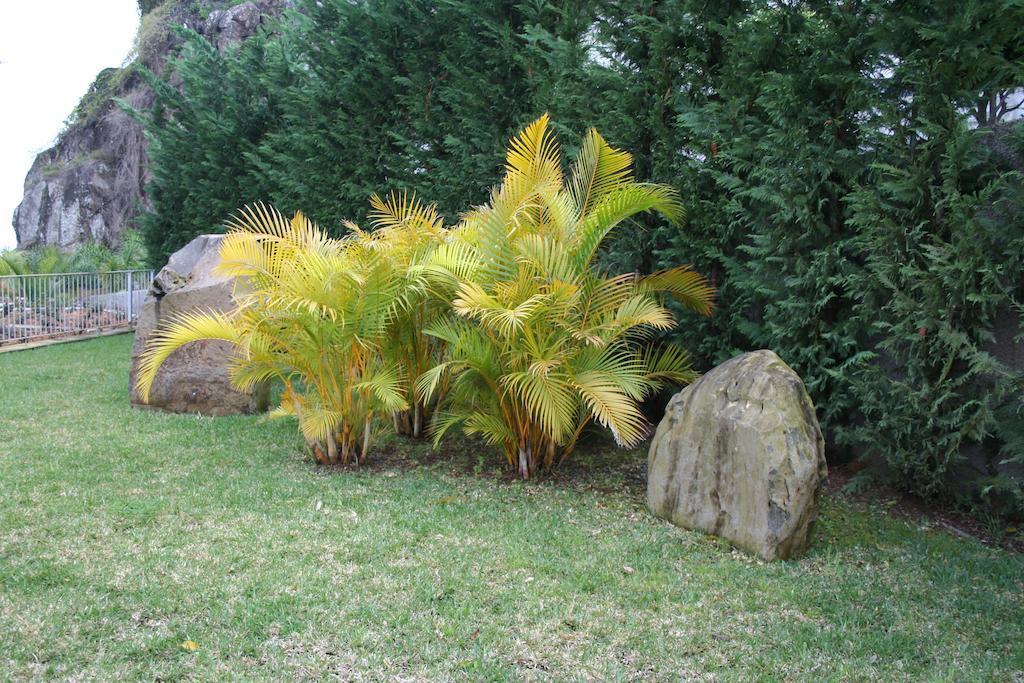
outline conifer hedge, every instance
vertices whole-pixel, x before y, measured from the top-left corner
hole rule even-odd
[[[648,272],[690,261],[720,289],[717,314],[674,333],[705,369],[744,349],[773,348],[802,375],[818,407],[834,459],[872,459],[907,490],[926,495],[959,495],[1005,514],[1024,511],[1019,473],[1024,457],[1021,301],[1024,252],[1024,134],[1016,120],[1024,78],[1024,4],[1019,0],[809,0],[801,2],[668,0],[402,1],[303,0],[278,26],[222,55],[192,34],[174,71],[175,88],[150,75],[158,93],[156,109],[146,115],[152,163],[151,210],[141,221],[155,265],[196,234],[221,226],[233,208],[262,198],[289,212],[301,208],[320,224],[342,230],[342,218],[362,219],[370,193],[408,189],[435,202],[450,221],[482,195],[501,168],[503,146],[517,128],[548,110],[570,152],[590,124],[635,156],[637,176],[677,187],[687,205],[689,224],[681,230],[651,215],[611,240],[602,257],[608,269]],[[952,485],[967,478],[976,483],[968,490]]]

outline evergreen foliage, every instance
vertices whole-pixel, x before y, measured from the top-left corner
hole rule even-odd
[[[176,82],[171,84],[142,66],[139,70],[155,92],[156,103],[150,112],[136,112],[145,122],[150,160],[150,177],[146,191],[153,208],[140,216],[139,223],[154,267],[160,267],[171,254],[199,234],[222,231],[224,223],[237,206],[263,198],[268,194],[252,161],[261,140],[278,117],[276,93],[266,89],[258,74],[267,69],[279,47],[269,44],[265,36],[257,36],[222,53],[193,31],[178,29],[186,41],[174,71]]]
[[[863,259],[863,271],[848,284],[856,303],[851,312],[873,336],[849,374],[851,392],[866,421],[845,435],[852,444],[884,443],[887,460],[905,487],[924,496],[944,492],[967,454],[989,449],[989,459],[979,467],[993,506],[1023,510],[1020,483],[1008,480],[998,464],[1002,458],[1023,460],[1021,421],[1024,369],[1018,357],[1016,368],[1007,351],[1018,334],[1024,281],[1024,237],[1021,127],[1001,125],[1024,80],[1024,44],[1020,40],[1024,9],[1019,3],[938,3],[913,4],[878,27],[886,72],[882,82],[889,96],[863,125],[865,142],[874,150],[869,177],[847,198],[856,253]]]
[[[344,219],[363,220],[369,195],[386,191],[408,191],[431,199],[449,220],[483,196],[501,167],[504,146],[512,132],[550,106],[548,95],[560,75],[579,72],[585,55],[562,42],[554,52],[536,47],[539,40],[557,41],[561,32],[578,41],[586,22],[581,2],[566,3],[557,11],[554,4],[477,0],[359,3],[332,0],[302,4],[303,14],[290,22],[282,41],[287,45],[289,72],[274,82],[288,82],[287,95],[282,98],[281,124],[270,131],[260,149],[259,166],[278,206],[301,207],[323,225],[339,227]]]
[[[149,13],[167,0],[137,0],[138,7],[140,15],[145,15]]]
[[[141,222],[156,266],[196,234],[218,230],[236,206],[264,198],[289,213],[300,208],[329,231],[341,232],[344,220],[364,221],[370,194],[404,190],[432,198],[449,221],[483,196],[501,167],[504,146],[512,132],[545,109],[572,122],[585,119],[579,82],[587,54],[581,46],[588,20],[585,3],[521,3],[484,1],[351,3],[345,0],[306,1],[268,36],[264,34],[222,54],[196,34],[183,30],[187,41],[172,77],[163,82],[148,72],[158,102],[152,113],[139,113],[146,121],[154,177],[147,192],[154,208]],[[581,123],[568,129],[581,134]],[[561,79],[576,79],[562,88]]]
[[[633,151],[637,176],[674,186],[687,201],[689,224],[685,231],[653,214],[639,217],[603,245],[600,263],[610,272],[650,272],[692,261],[720,290],[714,317],[694,320],[672,333],[704,369],[743,350],[771,347],[800,373],[817,405],[833,457],[881,458],[906,489],[927,495],[949,495],[970,464],[993,505],[1021,506],[1020,485],[1001,461],[1024,459],[1021,368],[1006,354],[1020,328],[1024,244],[1019,111],[1024,74],[1024,4],[1020,0],[960,1],[805,0],[786,4],[761,0],[640,0],[545,2],[304,0],[280,29],[221,56],[191,39],[178,71],[184,94],[165,86],[152,122],[153,209],[144,226],[154,260],[223,221],[233,207],[263,197],[290,211],[302,207],[329,230],[341,232],[344,218],[362,219],[371,193],[406,189],[435,200],[447,221],[477,200],[500,167],[505,139],[541,111],[551,111],[570,154],[583,138],[583,121],[600,129],[613,145]]]

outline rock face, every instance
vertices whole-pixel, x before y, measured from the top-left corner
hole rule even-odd
[[[229,381],[228,366],[235,351],[230,344],[220,341],[202,341],[192,343],[174,352],[161,366],[153,386],[148,404],[142,402],[135,386],[139,362],[147,340],[157,326],[176,313],[199,310],[223,311],[232,308],[233,279],[217,275],[213,271],[219,260],[219,248],[223,237],[218,235],[205,235],[198,237],[173,255],[156,277],[142,307],[135,334],[130,375],[130,400],[133,405],[180,413],[197,413],[213,416],[254,413],[266,409],[267,393],[265,388],[248,393],[236,391]]]
[[[228,46],[239,43],[256,33],[269,16],[279,16],[291,2],[284,0],[256,0],[242,3],[231,7],[212,11],[202,25],[200,32],[222,51]]]
[[[38,154],[26,178],[23,200],[14,213],[13,222],[19,249],[52,244],[67,250],[87,242],[99,242],[116,247],[124,231],[133,227],[135,217],[148,206],[144,188],[148,179],[146,143],[141,125],[113,102],[117,97],[141,112],[152,106],[154,95],[134,67],[137,62],[161,74],[168,59],[174,55],[182,41],[167,27],[178,23],[198,31],[221,50],[254,34],[268,17],[277,16],[290,4],[289,0],[254,0],[221,10],[219,0],[173,1],[154,10],[152,23],[161,22],[160,30],[152,30],[144,51],[130,67],[103,70],[70,118],[71,122],[52,148]]]
[[[110,95],[121,97],[132,107],[145,108],[152,104],[151,94],[138,77],[120,69],[107,69],[97,78],[83,102],[82,113],[75,116],[76,122],[62,134],[55,145],[37,156],[25,180],[25,194],[12,219],[19,248],[52,245],[67,249],[91,240],[112,246],[117,245],[119,236],[128,228],[139,209],[145,205],[143,190],[145,180],[145,143],[141,127],[125,112],[109,100]]]
[[[671,400],[649,450],[647,503],[654,514],[680,526],[717,535],[767,560],[790,558],[805,548],[817,510],[817,494],[827,474],[822,434],[813,407],[799,376],[772,351],[763,350],[738,356],[712,370]]]

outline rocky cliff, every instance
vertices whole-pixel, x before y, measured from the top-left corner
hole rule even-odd
[[[145,186],[147,179],[146,143],[142,127],[114,102],[120,99],[133,108],[143,110],[152,105],[153,95],[136,68],[139,63],[160,74],[181,43],[170,27],[176,23],[198,31],[221,50],[252,35],[271,17],[280,15],[290,0],[252,0],[240,3],[218,0],[167,0],[143,17],[136,57],[127,67],[102,71],[76,109],[55,145],[37,156],[25,180],[23,200],[14,213],[13,222],[19,248],[52,244],[67,249],[91,240],[116,247],[123,232],[132,227],[135,216],[146,207]]]

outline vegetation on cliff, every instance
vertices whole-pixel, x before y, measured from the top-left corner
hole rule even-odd
[[[130,230],[122,235],[119,246],[113,249],[99,242],[87,242],[70,251],[63,251],[54,245],[49,245],[22,250],[0,250],[0,275],[50,274],[78,272],[106,272],[120,270],[133,270],[146,268],[149,260],[144,243],[139,233]]]

